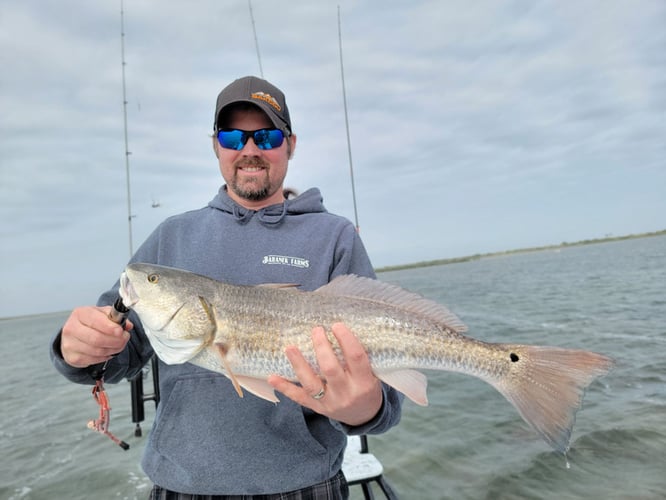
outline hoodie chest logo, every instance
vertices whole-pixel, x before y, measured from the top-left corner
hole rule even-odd
[[[262,260],[262,264],[267,265],[283,265],[292,267],[303,268],[309,268],[310,264],[308,259],[306,259],[299,257],[276,255],[265,255]]]

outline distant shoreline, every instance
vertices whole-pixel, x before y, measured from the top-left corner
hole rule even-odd
[[[611,236],[595,239],[588,239],[570,243],[568,242],[563,242],[559,244],[502,251],[458,257],[417,262],[413,263],[381,267],[374,270],[378,273],[417,268],[459,263],[467,262],[487,258],[517,254],[550,250],[579,246],[611,242],[616,241],[666,235],[666,229],[660,231],[620,236]]]
[[[21,314],[10,316],[6,316],[0,317],[0,322],[7,321],[17,320],[25,318],[31,318],[53,316],[67,315],[70,311],[66,310],[61,311],[57,311],[34,313]]]

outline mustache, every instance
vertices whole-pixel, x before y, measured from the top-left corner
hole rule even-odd
[[[258,167],[268,169],[270,164],[263,159],[256,157],[251,157],[249,158],[244,158],[237,161],[234,165],[235,168],[252,167]]]

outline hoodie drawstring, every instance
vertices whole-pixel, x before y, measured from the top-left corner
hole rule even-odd
[[[240,207],[234,203],[232,206],[232,214],[236,221],[240,223],[244,223],[248,222],[251,218],[254,212],[250,210],[245,210]]]
[[[287,216],[287,209],[286,202],[284,202],[277,206],[273,206],[262,209],[257,212],[253,210],[247,210],[234,203],[232,206],[232,215],[236,221],[243,224],[248,222],[253,216],[256,213],[261,223],[267,225],[273,225],[278,224]]]
[[[279,215],[277,212],[277,207],[273,206],[271,210],[263,209],[259,210],[258,215],[260,222],[267,225],[273,225],[278,224],[287,216],[287,211],[286,202],[284,202],[280,205],[281,209]]]

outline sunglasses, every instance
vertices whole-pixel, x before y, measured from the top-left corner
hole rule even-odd
[[[281,129],[271,128],[265,128],[252,131],[247,131],[236,129],[222,129],[217,132],[217,137],[218,141],[223,148],[235,150],[239,151],[243,149],[249,138],[252,137],[254,142],[259,149],[264,150],[268,150],[282,146],[284,138],[284,134]]]

